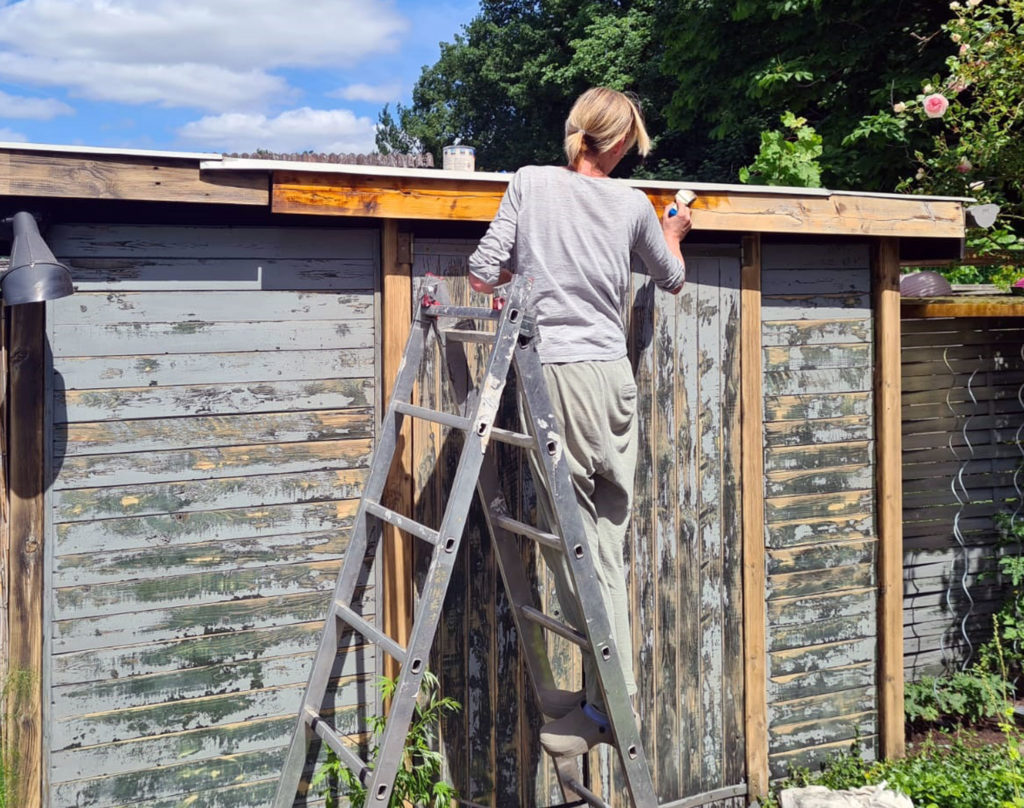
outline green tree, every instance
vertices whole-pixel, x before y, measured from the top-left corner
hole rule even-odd
[[[741,141],[748,156],[739,165],[719,166],[719,175],[708,179],[729,180],[757,149],[760,131],[769,130],[786,109],[802,117],[822,136],[824,180],[829,187],[892,188],[902,174],[867,144],[851,150],[841,143],[862,117],[916,87],[920,76],[937,70],[948,50],[936,33],[949,15],[946,5],[929,0],[849,0],[843,4],[817,0],[686,0],[677,4],[660,32],[665,41],[664,74],[675,88],[665,110],[669,126],[687,132],[695,132],[711,141]]]

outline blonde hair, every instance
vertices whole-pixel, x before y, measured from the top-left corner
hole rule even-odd
[[[570,166],[575,166],[585,152],[601,154],[610,150],[625,136],[627,153],[635,144],[640,156],[646,156],[650,149],[650,140],[646,130],[637,96],[603,87],[597,87],[586,91],[575,102],[565,123],[564,147]]]

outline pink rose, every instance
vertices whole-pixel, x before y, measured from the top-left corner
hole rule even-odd
[[[939,93],[934,93],[925,97],[923,101],[923,107],[926,114],[929,118],[941,118],[948,109],[949,103],[945,96]]]
[[[970,172],[973,168],[972,163],[965,157],[961,159],[956,168],[959,173],[965,174]]]

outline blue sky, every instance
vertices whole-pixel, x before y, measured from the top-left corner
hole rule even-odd
[[[407,102],[422,67],[438,60],[440,41],[449,41],[480,10],[478,0],[0,0],[0,141],[188,151],[249,152],[261,147],[276,151],[374,152],[373,134],[378,112],[385,102]]]

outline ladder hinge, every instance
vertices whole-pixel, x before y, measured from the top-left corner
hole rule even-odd
[[[413,263],[413,233],[399,233],[397,244],[397,262],[401,264],[409,264]]]

